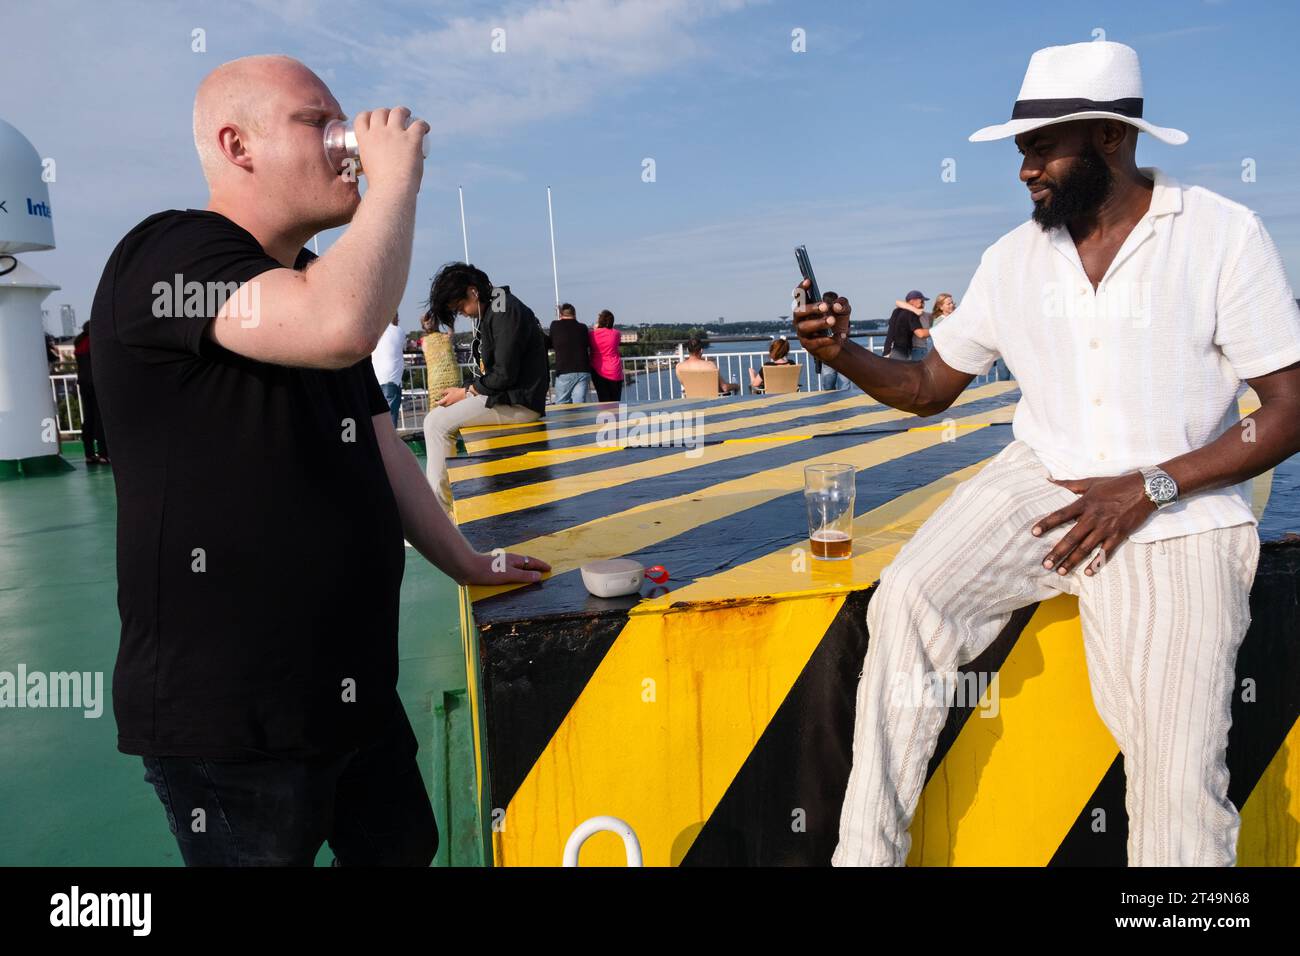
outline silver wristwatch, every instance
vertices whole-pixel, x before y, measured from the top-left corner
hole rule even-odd
[[[1145,492],[1147,496],[1155,505],[1158,510],[1174,503],[1178,500],[1179,491],[1176,481],[1164,470],[1155,466],[1139,469],[1145,481]]]

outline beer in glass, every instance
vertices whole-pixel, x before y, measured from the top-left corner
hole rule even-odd
[[[841,560],[849,558],[852,552],[852,529],[855,493],[855,470],[853,466],[842,464],[813,464],[805,467],[805,499],[808,516],[811,551],[814,557],[823,560]]]

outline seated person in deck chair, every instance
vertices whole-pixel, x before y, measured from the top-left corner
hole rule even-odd
[[[764,367],[779,365],[788,365],[793,363],[788,357],[789,349],[789,342],[784,336],[773,340],[769,347],[769,359],[763,363]],[[757,392],[766,388],[762,368],[757,370],[750,368],[751,387]]]
[[[718,366],[713,362],[702,357],[702,352],[705,346],[703,342],[699,337],[693,336],[687,341],[687,350],[690,356],[677,364],[676,372],[680,383],[682,371],[695,371],[707,369],[718,371]],[[719,374],[719,394],[726,395],[738,393],[740,389],[739,383],[724,382]]]
[[[453,515],[451,490],[445,458],[455,453],[455,442],[463,426],[532,422],[544,416],[549,377],[545,334],[532,310],[511,293],[508,286],[494,287],[485,273],[469,264],[457,262],[445,265],[434,278],[429,297],[429,313],[437,324],[450,329],[457,313],[468,316],[473,324],[472,356],[476,367],[467,386],[448,388],[424,421],[427,460],[426,475],[448,516]]]

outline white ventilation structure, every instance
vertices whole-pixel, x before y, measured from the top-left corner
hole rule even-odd
[[[54,404],[48,376],[41,304],[57,287],[17,258],[18,253],[54,249],[53,215],[39,153],[17,129],[0,118],[0,462],[58,454]]]

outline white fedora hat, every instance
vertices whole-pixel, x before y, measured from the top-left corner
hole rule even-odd
[[[1143,91],[1140,65],[1136,51],[1121,43],[1100,40],[1040,49],[1032,55],[1009,122],[980,129],[968,137],[971,142],[989,141],[1014,136],[1040,127],[1073,120],[1093,118],[1112,118],[1128,123],[1170,145],[1180,145],[1187,141],[1189,135],[1178,129],[1156,126],[1143,119]]]

